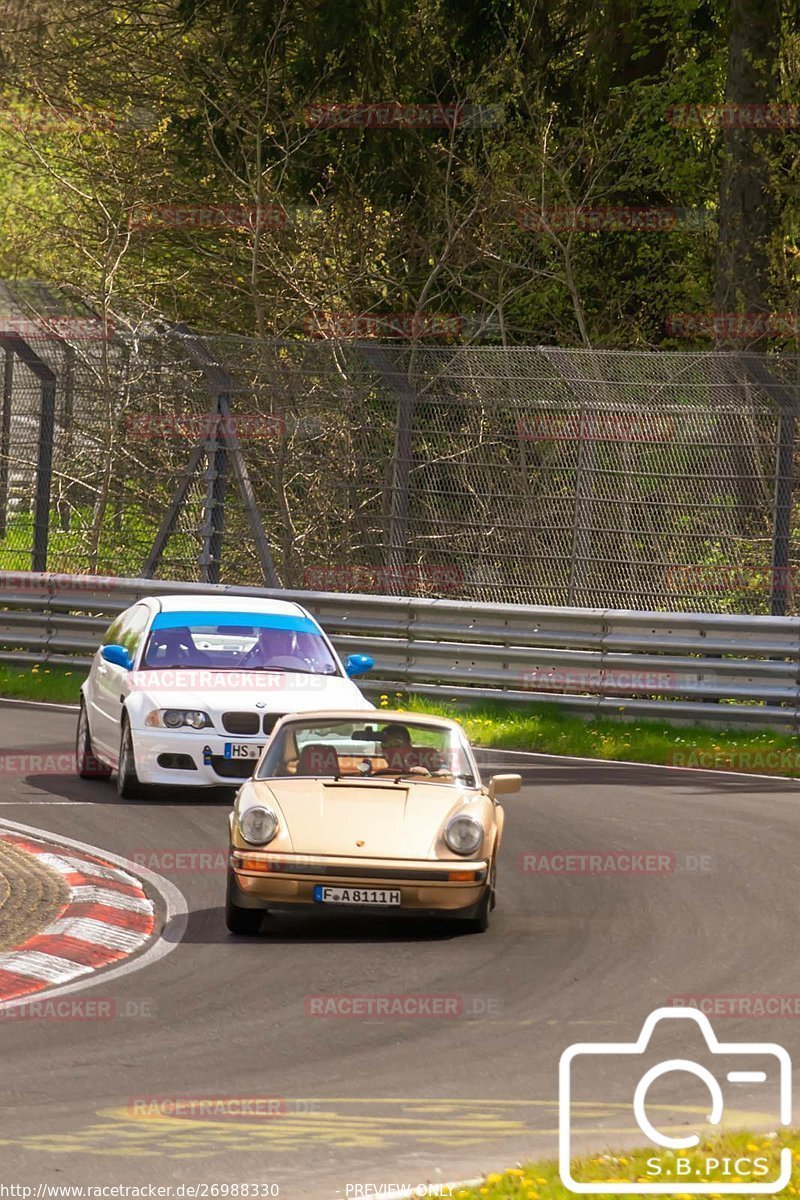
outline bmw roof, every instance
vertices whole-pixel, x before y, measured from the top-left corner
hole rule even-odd
[[[189,594],[170,594],[147,597],[159,603],[161,612],[190,611],[227,613],[231,612],[302,616],[307,615],[304,609],[294,602],[265,598],[225,595]]]

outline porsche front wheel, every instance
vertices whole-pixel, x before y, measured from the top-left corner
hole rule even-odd
[[[490,914],[496,904],[496,866],[493,861],[488,885],[477,908],[475,916],[469,919],[469,927],[472,932],[487,932],[490,921]]]
[[[238,892],[233,871],[228,869],[225,912],[226,925],[230,933],[243,936],[250,936],[257,935],[260,931],[262,919],[266,914],[265,910],[241,908],[235,901]]]

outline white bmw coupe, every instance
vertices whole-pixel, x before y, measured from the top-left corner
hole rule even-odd
[[[343,665],[327,636],[307,610],[292,602],[233,597],[167,595],[144,598],[119,615],[106,632],[81,691],[76,750],[77,770],[82,779],[106,778],[116,769],[118,792],[125,798],[142,798],[149,785],[236,786],[249,777],[272,728],[281,716],[293,712],[374,708],[350,678],[366,674],[374,664],[369,655],[351,655]]]

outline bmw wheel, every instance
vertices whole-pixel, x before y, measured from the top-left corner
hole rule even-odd
[[[146,789],[139,781],[136,770],[132,737],[128,720],[123,715],[121,733],[119,759],[117,773],[117,791],[121,798],[128,799],[142,799],[146,793]]]
[[[111,774],[111,767],[104,763],[96,757],[93,750],[85,701],[81,695],[78,723],[76,737],[76,767],[78,776],[83,779],[107,779]]]

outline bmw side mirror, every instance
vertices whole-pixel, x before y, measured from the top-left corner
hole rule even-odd
[[[367,674],[374,666],[374,660],[371,656],[363,654],[349,655],[344,665],[347,676],[352,677],[358,677]]]
[[[119,644],[110,644],[102,647],[100,652],[101,657],[104,661],[130,671],[133,665],[133,661],[129,652],[125,647]]]

